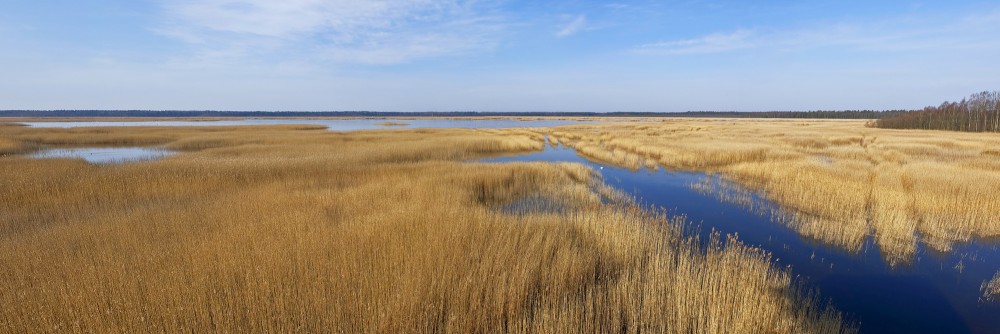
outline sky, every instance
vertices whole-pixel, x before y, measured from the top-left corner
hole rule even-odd
[[[673,1],[367,0],[1,0],[0,11],[0,109],[98,109],[326,111],[347,110],[396,111],[649,111],[653,112],[884,109],[911,109],[957,100],[975,92],[1000,89],[1000,1]]]

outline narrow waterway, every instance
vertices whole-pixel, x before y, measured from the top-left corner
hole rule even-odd
[[[860,252],[854,253],[805,238],[773,216],[780,212],[779,208],[759,194],[745,191],[743,204],[734,204],[721,195],[734,190],[717,177],[698,173],[675,172],[663,170],[632,170],[591,162],[577,155],[574,150],[563,147],[549,148],[544,151],[518,156],[487,159],[483,161],[497,163],[520,161],[574,162],[587,165],[600,172],[607,184],[633,195],[644,204],[658,206],[686,216],[701,227],[694,229],[705,241],[713,230],[726,234],[734,234],[745,243],[770,251],[775,259],[775,266],[791,268],[792,273],[799,276],[808,287],[816,289],[851,320],[858,322],[863,333],[1000,333],[1000,302],[981,302],[980,285],[1000,270],[1000,247],[995,243],[974,242],[955,246],[954,251],[944,254],[921,248],[911,263],[893,267],[882,257],[876,243],[869,241]],[[704,191],[704,185],[717,187],[716,192]],[[702,190],[696,190],[695,184],[702,184]]]

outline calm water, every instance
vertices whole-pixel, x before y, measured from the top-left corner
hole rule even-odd
[[[125,126],[228,126],[293,124],[298,125],[320,125],[325,126],[332,131],[346,131],[380,129],[409,128],[508,128],[531,127],[548,127],[584,123],[586,122],[563,120],[533,120],[523,121],[506,119],[502,120],[430,119],[418,119],[414,120],[402,119],[344,119],[340,120],[320,119],[241,119],[237,120],[207,121],[141,121],[133,122],[93,121],[71,122],[28,122],[22,123],[32,127],[43,128],[103,127],[110,126],[120,127]],[[405,123],[406,125],[387,126],[378,124],[386,122]]]
[[[791,266],[793,274],[800,275],[808,287],[815,288],[836,307],[847,314],[849,319],[859,322],[863,333],[1000,333],[1000,303],[983,303],[979,301],[981,283],[991,278],[1000,268],[1000,250],[996,244],[973,243],[959,246],[951,253],[941,255],[921,248],[912,264],[893,268],[882,258],[877,246],[871,242],[858,254],[825,245],[802,237],[793,230],[773,221],[768,208],[777,208],[758,195],[753,197],[754,209],[728,203],[717,196],[696,191],[690,186],[697,182],[718,182],[717,178],[703,174],[646,170],[634,171],[590,162],[576,155],[571,148],[548,148],[542,152],[513,157],[485,159],[490,162],[525,161],[568,161],[589,165],[602,174],[606,183],[634,195],[646,204],[654,204],[687,216],[691,222],[700,223],[699,233],[705,241],[712,229],[727,234],[738,234],[741,241],[773,252],[777,267]],[[965,267],[960,271],[955,267],[960,261]]]
[[[84,148],[62,149],[49,149],[30,154],[29,157],[36,158],[81,158],[91,163],[100,164],[121,163],[159,159],[175,153],[175,152],[163,149],[131,147],[119,147],[115,148]]]

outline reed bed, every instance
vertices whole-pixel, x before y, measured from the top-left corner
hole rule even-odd
[[[788,222],[802,234],[854,251],[860,250],[866,239],[872,236],[888,260],[896,265],[912,261],[919,242],[940,251],[949,251],[954,243],[968,241],[975,237],[990,238],[1000,236],[1000,198],[995,191],[1000,188],[1000,162],[996,158],[996,147],[1000,146],[1000,135],[916,130],[887,130],[867,127],[865,121],[839,120],[672,119],[658,122],[624,124],[563,126],[549,130],[550,140],[576,149],[581,155],[594,160],[633,169],[653,163],[672,169],[716,173],[751,190],[760,191],[795,217]]]
[[[18,142],[10,139],[0,138],[0,156],[11,154],[19,153],[27,149]]]
[[[821,300],[798,285],[786,269],[773,268],[768,253],[716,236],[705,249],[683,233],[684,220],[637,206],[631,200],[606,188],[590,169],[578,164],[521,163],[489,164],[464,162],[488,156],[543,149],[544,137],[531,131],[401,130],[337,133],[306,127],[269,126],[229,128],[0,129],[0,137],[26,146],[155,145],[186,151],[157,161],[116,165],[94,165],[71,159],[34,160],[19,156],[0,156],[0,272],[0,332],[510,332],[829,333],[857,331]],[[501,209],[528,197],[558,200],[562,211]]]

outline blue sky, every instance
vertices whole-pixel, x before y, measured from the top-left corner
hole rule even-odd
[[[634,111],[874,109],[917,108],[963,97],[976,91],[1000,89],[1000,3],[993,1],[614,1],[340,0],[4,0],[0,8],[0,109],[369,110],[400,111]]]

